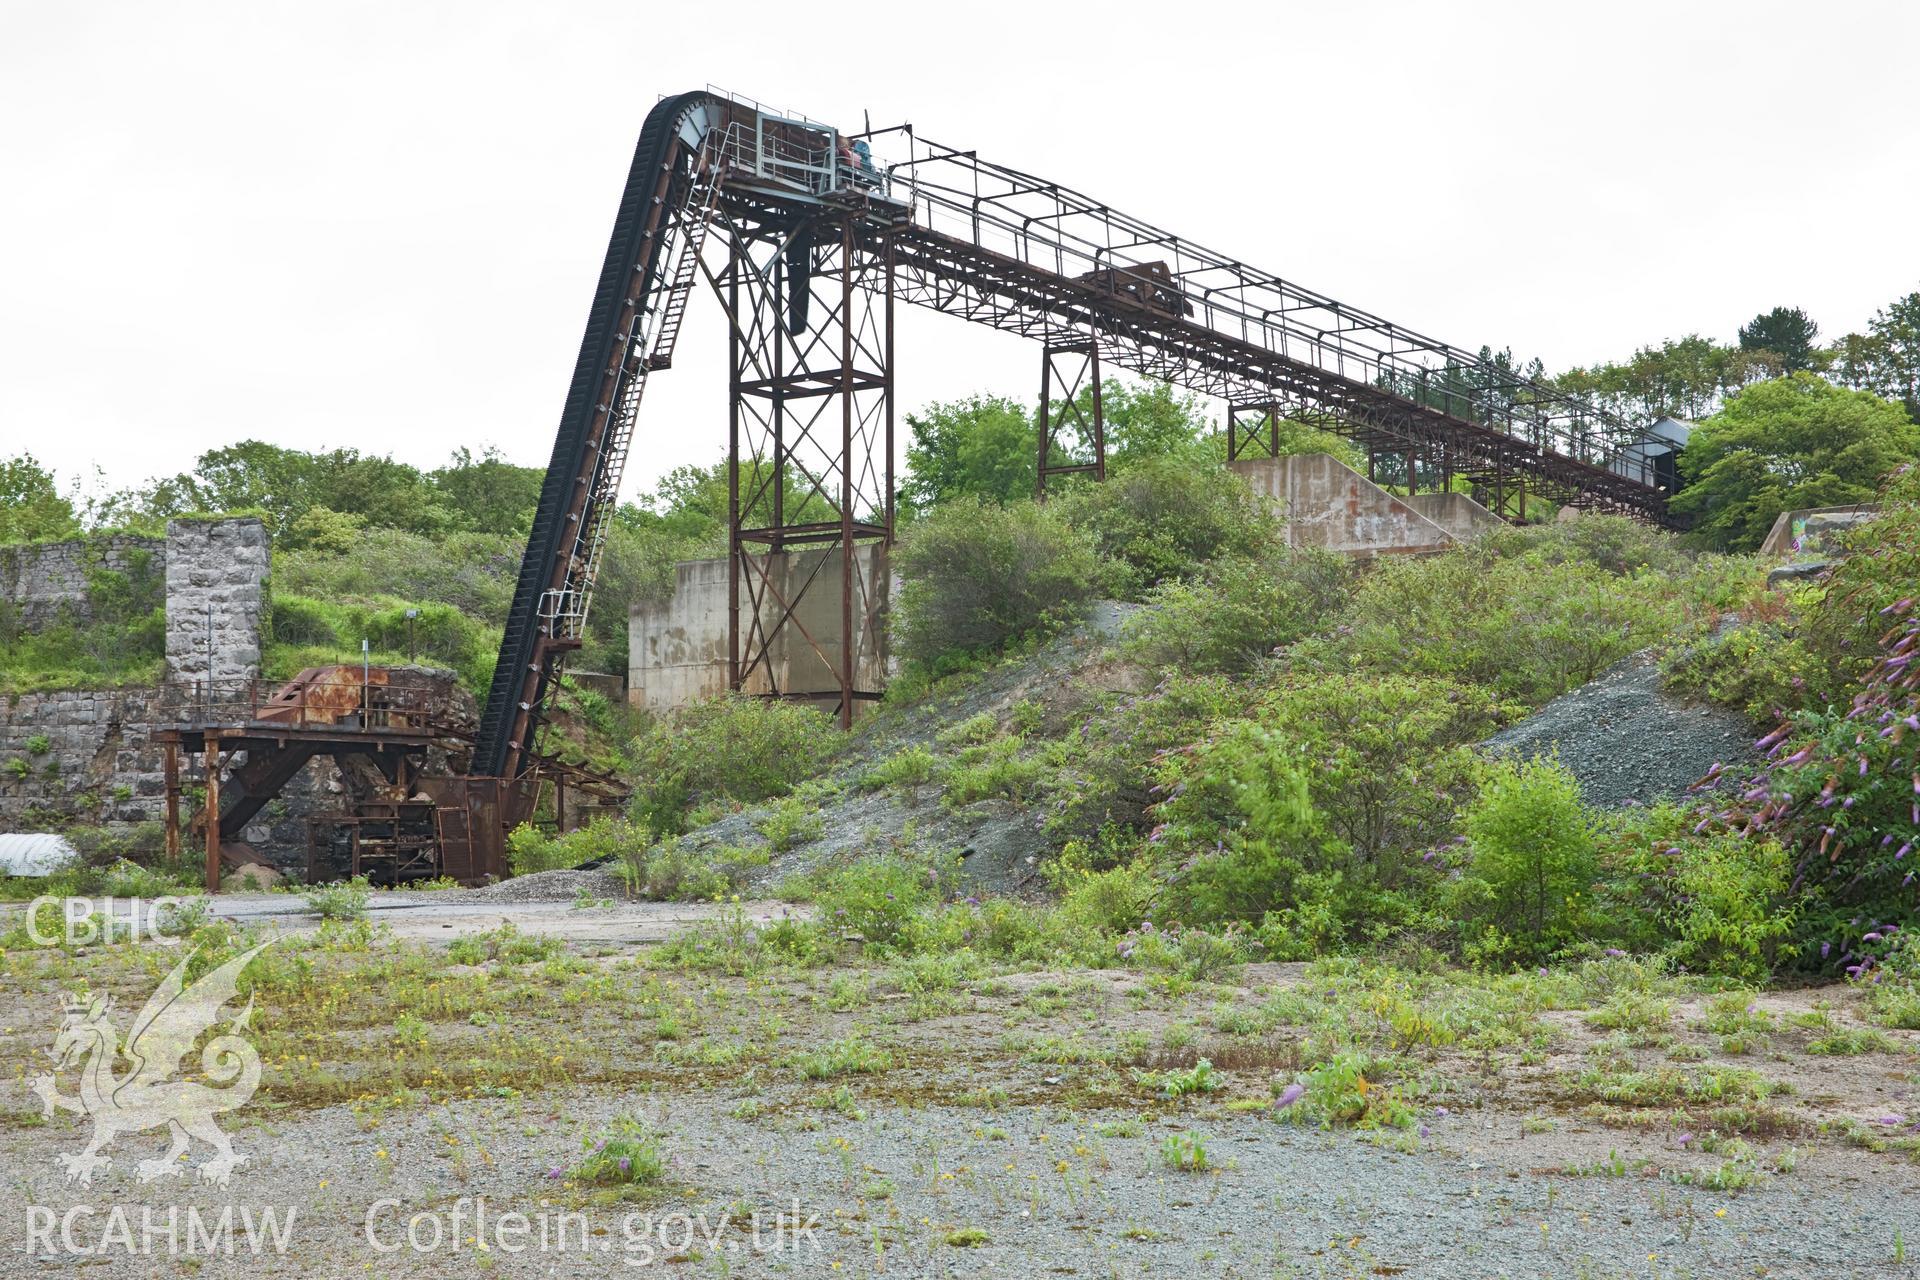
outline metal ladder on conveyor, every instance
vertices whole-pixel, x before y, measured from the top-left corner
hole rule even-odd
[[[719,191],[720,164],[712,138],[688,161],[688,143],[678,134],[683,115],[706,95],[689,94],[659,102],[643,129],[541,492],[469,769],[474,776],[517,777],[532,750],[538,716],[559,655],[579,645],[647,373],[669,366]]]

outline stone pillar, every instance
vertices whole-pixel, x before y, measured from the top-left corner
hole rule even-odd
[[[166,579],[166,678],[170,681],[236,682],[254,679],[259,673],[269,560],[268,538],[262,522],[254,517],[232,519],[171,521],[167,528]]]

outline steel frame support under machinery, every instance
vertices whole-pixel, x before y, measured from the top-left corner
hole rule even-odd
[[[1106,446],[1099,380],[1108,365],[1227,401],[1229,458],[1273,456],[1282,415],[1348,436],[1410,488],[1470,479],[1498,513],[1523,517],[1526,493],[1670,524],[1658,463],[1672,446],[1580,399],[1139,220],[1064,186],[922,137],[910,126],[851,133],[712,89],[661,98],[644,122],[603,262],[477,734],[460,741],[447,777],[421,781],[443,831],[429,865],[471,881],[504,873],[504,834],[533,815],[543,780],[610,787],[538,749],[562,662],[580,644],[648,377],[669,367],[690,296],[704,279],[729,319],[729,685],[777,696],[818,695],[823,676],[843,726],[878,688],[861,686],[860,653],[878,651],[871,635],[894,527],[893,308],[901,301],[1035,339],[1043,345],[1036,490],[1069,473],[1104,477]],[[339,755],[368,754],[412,786],[425,742],[335,743]],[[277,751],[270,733],[249,738],[247,805],[288,770],[251,756]],[[211,760],[252,724],[182,726]],[[401,731],[365,721],[332,726],[335,734],[391,735]],[[837,611],[806,602],[838,579]],[[380,812],[348,817],[383,831]],[[408,723],[413,738],[434,738],[434,729]]]
[[[819,700],[829,695],[841,727],[851,726],[857,701],[879,698],[878,680],[862,680],[861,656],[881,653],[878,611],[870,606],[885,590],[885,548],[892,542],[894,521],[892,354],[893,272],[889,246],[870,246],[856,232],[857,213],[832,209],[783,220],[762,209],[729,209],[717,219],[727,251],[723,267],[708,277],[729,322],[729,528],[728,687]],[[837,578],[837,606],[829,611],[833,632],[809,625],[803,604]]]

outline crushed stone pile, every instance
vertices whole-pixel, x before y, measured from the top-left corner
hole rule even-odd
[[[1753,728],[1743,716],[1728,709],[1686,703],[1662,689],[1658,664],[1649,651],[1622,660],[1594,680],[1553,700],[1533,715],[1489,738],[1482,747],[1489,752],[1524,757],[1554,753],[1578,780],[1586,803],[1600,807],[1645,804],[1680,795],[1718,763],[1726,765],[1726,782],[1738,781],[1755,758]]]
[[[623,900],[629,896],[625,884],[615,872],[605,869],[577,869],[541,872],[513,877],[497,883],[469,891],[467,896],[476,900],[507,902],[574,902],[583,892],[592,897]]]

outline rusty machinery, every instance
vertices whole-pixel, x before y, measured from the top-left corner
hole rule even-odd
[[[1484,486],[1501,510],[1530,490],[1564,503],[1670,522],[1658,458],[1669,446],[1581,399],[1155,227],[1069,188],[926,139],[909,126],[851,133],[712,89],[663,97],[648,114],[635,150],[570,382],[487,698],[462,768],[427,784],[439,827],[434,865],[465,880],[501,873],[504,833],[531,814],[544,758],[538,747],[562,661],[580,645],[647,378],[669,368],[691,294],[705,286],[729,319],[729,685],[789,695],[771,653],[780,637],[824,678],[843,726],[873,688],[858,659],[894,531],[893,313],[901,301],[1032,338],[1043,344],[1037,485],[1069,473],[1104,474],[1106,448],[1098,390],[1103,363],[1227,401],[1230,457],[1272,454],[1281,416],[1306,420],[1401,461],[1407,478],[1464,476]],[[395,840],[387,861],[425,865],[384,810],[369,841]],[[837,582],[838,601],[801,606]],[[876,162],[875,144],[898,153]]]

